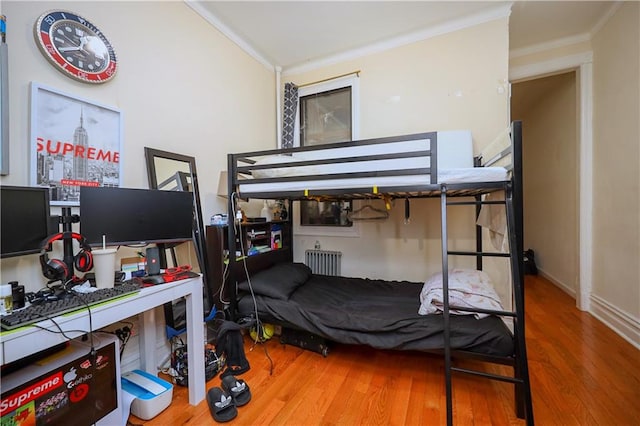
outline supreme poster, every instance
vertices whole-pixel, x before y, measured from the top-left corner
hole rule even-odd
[[[122,115],[119,110],[54,90],[36,83],[32,83],[31,104],[31,186],[50,187],[50,199],[52,205],[73,206],[79,205],[80,186],[104,186],[119,187],[121,180]]]

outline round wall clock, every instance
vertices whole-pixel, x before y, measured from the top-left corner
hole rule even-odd
[[[108,39],[96,26],[86,19],[72,12],[60,10],[53,10],[42,14],[35,23],[34,33],[36,42],[43,54],[55,67],[68,76],[80,81],[88,83],[103,83],[113,78],[117,69],[117,63],[115,51]]]

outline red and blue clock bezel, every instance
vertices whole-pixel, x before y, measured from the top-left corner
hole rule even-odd
[[[115,76],[118,64],[115,51],[112,45],[102,32],[92,23],[84,18],[72,12],[60,10],[54,10],[45,13],[37,20],[35,30],[36,38],[40,48],[47,58],[60,70],[69,76],[80,81],[91,83],[103,83],[109,81]],[[51,30],[54,25],[62,21],[72,21],[85,27],[96,35],[106,46],[108,53],[108,59],[107,66],[97,72],[92,72],[79,68],[65,59],[52,42]]]

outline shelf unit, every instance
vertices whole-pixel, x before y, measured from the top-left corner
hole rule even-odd
[[[242,253],[237,253],[236,260],[234,264],[236,276],[239,282],[243,280],[245,273],[242,262],[246,261],[248,265],[262,269],[276,263],[292,260],[291,225],[290,221],[269,221],[267,222],[244,222],[240,224],[240,232],[237,232],[236,240],[240,246],[238,238],[242,237]],[[223,283],[228,255],[228,225],[213,225],[206,227],[206,235],[208,262],[213,287],[214,303],[218,309],[226,309],[227,301],[231,301],[231,286],[225,285],[222,292],[221,288]],[[271,248],[254,254],[250,249],[256,247],[266,247]],[[274,249],[273,242],[277,243]]]

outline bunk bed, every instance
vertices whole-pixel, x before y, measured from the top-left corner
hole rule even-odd
[[[262,261],[259,266],[242,271],[238,268],[229,268],[229,282],[235,283],[239,290],[231,292],[231,315],[244,315],[256,312],[262,320],[298,328],[341,343],[363,344],[386,349],[435,351],[444,353],[448,425],[452,423],[452,372],[463,372],[515,384],[516,414],[533,425],[533,417],[524,332],[524,296],[523,291],[521,122],[514,122],[506,133],[506,145],[497,150],[495,155],[473,157],[470,133],[465,131],[451,132],[433,132],[314,146],[233,154],[228,155],[229,218],[235,217],[235,199],[283,199],[291,201],[312,199],[330,201],[381,198],[385,200],[438,197],[441,201],[442,265],[440,288],[441,297],[438,314],[420,315],[418,309],[423,283],[314,275],[304,265],[293,263],[293,259],[275,265]],[[450,299],[455,286],[449,264],[449,256],[474,256],[478,273],[483,270],[483,258],[488,256],[507,257],[511,274],[513,310],[472,306],[450,306]],[[509,253],[485,250],[482,229],[477,226],[475,251],[453,251],[448,249],[447,214],[449,206],[472,205],[479,215],[481,207],[500,203],[505,206]],[[454,356],[513,366],[513,375],[505,376],[458,368],[451,363]],[[235,226],[228,226],[229,253],[238,249]],[[488,195],[501,191],[505,194],[499,202]],[[512,329],[506,326],[502,318],[510,318]]]

